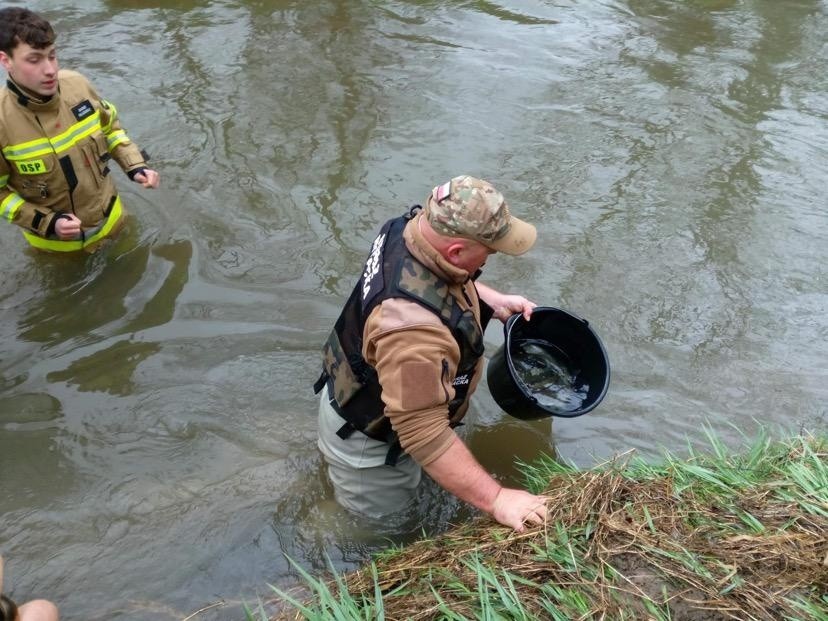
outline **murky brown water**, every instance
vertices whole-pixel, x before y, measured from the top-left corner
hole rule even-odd
[[[601,407],[581,418],[523,423],[501,414],[484,388],[478,393],[475,424],[464,429],[481,461],[505,480],[518,480],[513,462],[550,449],[584,467],[634,447],[646,456],[705,442],[705,422],[733,445],[765,423],[775,431],[826,428],[828,328],[828,232],[824,198],[828,169],[828,5],[822,0],[548,2],[527,0],[450,2],[76,1],[32,1],[58,28],[62,66],[80,69],[117,105],[132,136],[153,154],[164,188],[149,194],[118,178],[134,222],[107,252],[70,262],[28,253],[16,229],[1,227],[0,328],[0,544],[13,597],[48,597],[60,603],[64,619],[181,619],[212,602],[227,601],[198,619],[239,619],[238,602],[267,594],[266,583],[291,586],[297,577],[284,555],[315,573],[328,564],[351,568],[390,536],[401,542],[415,535],[369,530],[336,511],[315,448],[315,399],[309,387],[319,371],[318,349],[354,281],[376,227],[455,174],[470,172],[495,182],[518,213],[539,225],[540,240],[529,256],[489,260],[484,281],[586,317],[604,341],[613,367],[612,386]],[[426,489],[420,526],[433,533],[468,513],[434,490]],[[486,334],[490,353],[503,339],[496,326]]]

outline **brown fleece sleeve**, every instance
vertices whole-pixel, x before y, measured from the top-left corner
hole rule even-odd
[[[421,465],[427,465],[447,451],[456,435],[449,426],[448,404],[455,394],[449,379],[454,376],[459,359],[459,350],[449,331],[434,315],[415,303],[404,300],[386,300],[374,311],[366,324],[366,359],[378,372],[385,412],[398,435],[402,448]]]

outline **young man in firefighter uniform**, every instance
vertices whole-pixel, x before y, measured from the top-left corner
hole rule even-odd
[[[314,388],[321,393],[318,444],[326,462],[337,501],[349,510],[378,519],[411,508],[423,470],[444,489],[518,531],[545,520],[547,499],[522,490],[503,487],[483,468],[453,430],[468,410],[469,400],[480,379],[483,363],[483,331],[491,315],[505,321],[515,312],[529,319],[535,304],[522,296],[503,294],[475,281],[488,256],[496,252],[520,256],[535,243],[536,228],[512,216],[501,194],[489,182],[463,175],[434,188],[422,209],[416,206],[407,214],[385,223],[375,240],[360,277],[323,349],[323,371]]]
[[[159,174],[146,166],[147,157],[128,137],[120,124],[115,106],[101,98],[87,80],[78,72],[59,70],[55,49],[55,33],[47,21],[29,10],[15,7],[0,9],[0,62],[8,74],[7,84],[0,93],[0,218],[19,226],[30,245],[41,250],[59,252],[96,249],[102,239],[116,234],[125,220],[125,213],[110,173],[110,161],[116,162],[132,180],[147,188],[158,188]]]

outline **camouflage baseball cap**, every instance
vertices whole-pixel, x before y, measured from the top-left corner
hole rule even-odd
[[[530,249],[536,240],[536,230],[534,226],[511,215],[503,196],[489,182],[467,175],[456,177],[445,183],[434,188],[428,198],[424,214],[432,228],[441,235],[471,239],[480,243],[496,251],[512,255],[521,255]]]

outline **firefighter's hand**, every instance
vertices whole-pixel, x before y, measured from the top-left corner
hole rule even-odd
[[[141,184],[145,188],[157,188],[160,183],[160,176],[158,172],[148,168],[134,175],[133,181]]]
[[[55,232],[60,239],[65,240],[73,240],[79,238],[81,233],[81,221],[77,216],[70,214],[62,214],[55,222]]]

